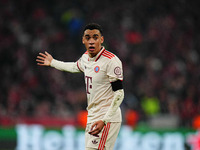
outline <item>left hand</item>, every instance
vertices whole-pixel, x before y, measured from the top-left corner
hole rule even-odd
[[[98,136],[99,132],[100,133],[104,126],[105,125],[103,121],[101,120],[100,120],[96,122],[91,126],[91,129],[88,133],[95,136]]]

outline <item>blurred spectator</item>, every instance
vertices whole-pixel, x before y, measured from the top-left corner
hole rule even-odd
[[[134,127],[136,127],[138,122],[139,116],[138,112],[130,109],[127,109],[125,116],[126,123],[125,121],[126,125],[128,125]]]
[[[200,63],[199,59],[200,51],[200,33],[199,35],[200,16],[198,2],[186,0],[168,1],[151,0],[149,1],[142,0],[108,1],[104,0],[100,1],[87,0],[89,1],[68,1],[62,0],[58,1],[20,0],[16,1],[12,0],[0,0],[0,68],[1,72],[0,76],[1,80],[0,89],[0,124],[12,123],[19,118],[24,117],[46,117],[75,118],[79,112],[86,109],[86,98],[84,88],[84,83],[76,79],[84,77],[80,74],[73,75],[57,71],[51,68],[41,68],[36,66],[35,58],[38,52],[47,50],[56,58],[62,59],[64,61],[76,61],[85,50],[81,43],[81,30],[85,23],[92,22],[96,22],[100,24],[104,27],[104,35],[106,39],[105,47],[111,50],[119,56],[123,62],[125,81],[124,79],[125,97],[122,106],[124,114],[134,111],[139,116],[138,122],[148,120],[148,114],[168,114],[178,116],[181,121],[179,126],[192,127],[193,120],[200,112]],[[134,114],[132,119],[129,114],[127,120],[123,123],[132,124],[137,118]]]

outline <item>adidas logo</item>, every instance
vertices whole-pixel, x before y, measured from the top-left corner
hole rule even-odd
[[[95,140],[92,141],[93,144],[97,144],[99,142]]]

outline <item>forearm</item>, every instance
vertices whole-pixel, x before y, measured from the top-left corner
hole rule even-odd
[[[104,123],[110,122],[111,119],[116,112],[122,102],[124,98],[124,90],[122,89],[120,89],[114,92],[114,96],[110,107],[109,108],[107,112],[102,120]]]
[[[77,63],[75,62],[64,62],[53,59],[51,62],[50,66],[62,71],[68,71],[66,72],[76,73],[80,72],[80,71],[77,66]]]

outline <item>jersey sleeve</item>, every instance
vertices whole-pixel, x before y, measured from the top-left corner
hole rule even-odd
[[[65,62],[53,59],[50,65],[50,66],[62,71],[68,71],[66,72],[76,73],[80,72],[80,71],[77,66],[75,62]]]
[[[84,72],[84,68],[81,66],[83,66],[82,57],[80,59],[75,62],[65,62],[54,59],[52,61],[50,65],[50,66],[62,71],[66,71],[68,72],[75,73]]]
[[[84,72],[84,70],[82,58],[83,56],[78,60],[76,62],[77,66],[80,71],[83,72]]]
[[[112,58],[108,64],[107,70],[107,74],[109,78],[109,81],[112,82],[116,81],[117,80],[121,80],[122,82],[123,78],[123,71],[122,64],[119,58],[115,56],[116,57]]]

